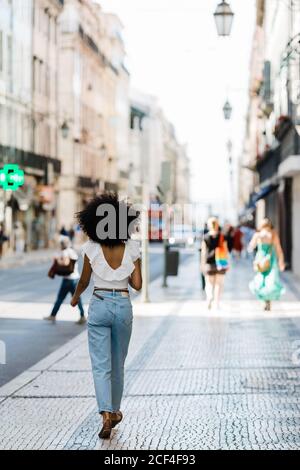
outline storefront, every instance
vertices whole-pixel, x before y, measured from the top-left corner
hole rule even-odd
[[[290,246],[291,253],[290,262],[294,273],[300,276],[300,251],[299,247],[300,231],[300,155],[293,155],[283,160],[279,168],[278,172],[282,182],[281,219],[286,221],[282,225],[282,238],[288,237]]]
[[[25,174],[25,184],[15,192],[7,192],[5,195],[5,201],[2,201],[3,210],[2,215],[6,233],[9,237],[9,250],[13,252],[16,248],[19,239],[23,239],[24,250],[28,251],[33,250],[50,247],[53,243],[56,230],[56,220],[58,189],[58,177],[60,173],[60,161],[55,159],[44,157],[15,149],[0,146],[0,166],[6,163],[14,163],[18,164]]]
[[[294,126],[281,124],[280,130],[277,125],[277,138],[281,140],[277,147],[268,151],[257,165],[257,171],[259,175],[260,187],[258,191],[255,203],[263,199],[263,204],[259,206],[264,208],[264,214],[260,211],[260,219],[262,215],[271,219],[275,228],[279,233],[285,257],[286,263],[288,268],[293,270],[294,273],[300,275],[300,251],[298,242],[300,233],[300,151],[300,141],[299,136]]]

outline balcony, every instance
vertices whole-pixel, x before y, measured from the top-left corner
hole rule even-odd
[[[84,30],[81,24],[79,26],[78,32],[82,40],[89,48],[92,51],[96,54],[105,66],[109,67],[113,71],[115,75],[119,75],[119,71],[117,69],[108,59],[102,52],[97,45],[90,35],[87,34]]]
[[[61,164],[60,160],[53,158],[18,149],[11,147],[4,146],[0,144],[0,165],[4,163],[13,163],[18,165],[23,168],[30,168],[34,169],[43,170],[45,176],[47,175],[48,167],[49,162],[53,167],[53,171],[57,174],[61,174]]]
[[[283,141],[287,133],[293,128],[293,124],[292,119],[288,116],[283,116],[285,115],[278,117],[275,127],[274,134],[276,138],[279,142]]]
[[[80,176],[78,178],[78,187],[82,189],[97,189],[99,186],[99,181],[88,177]]]
[[[256,168],[259,175],[259,180],[261,184],[276,177],[278,169],[280,162],[280,146],[275,149],[271,149],[266,151],[261,159],[257,163]]]
[[[119,188],[117,183],[107,182],[105,182],[105,188],[104,186],[105,191],[112,192],[118,192],[118,190]]]
[[[284,136],[284,137],[281,142],[281,162],[285,161],[285,160],[291,156],[298,155],[299,155],[300,151],[300,138],[294,126],[293,126],[289,128],[289,129]]]
[[[58,0],[54,0],[54,2],[56,1],[56,4],[57,2],[59,8],[62,9],[64,6],[65,0]]]

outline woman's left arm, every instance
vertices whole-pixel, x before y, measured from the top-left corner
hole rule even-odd
[[[285,263],[283,250],[281,245],[279,237],[276,231],[274,231],[273,237],[273,241],[276,253],[278,260],[279,268],[282,273],[285,269]]]
[[[78,283],[74,294],[71,300],[71,306],[74,307],[78,304],[79,299],[82,294],[87,288],[89,284],[92,272],[91,266],[88,258],[85,254],[84,261],[84,263],[82,273]]]
[[[135,268],[129,279],[129,285],[134,289],[138,291],[140,291],[142,288],[142,281],[141,264],[141,260],[139,259],[134,262]]]

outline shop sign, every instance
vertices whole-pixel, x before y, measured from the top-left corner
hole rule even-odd
[[[23,186],[25,178],[24,177],[24,171],[20,169],[18,165],[14,164],[7,164],[1,169],[0,170],[0,186],[1,188],[2,186],[5,191],[17,191],[19,187]]]

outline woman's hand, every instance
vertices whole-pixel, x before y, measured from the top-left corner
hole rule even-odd
[[[78,304],[79,299],[75,294],[72,298],[70,303],[72,307],[76,307]]]
[[[280,261],[279,264],[279,270],[282,272],[284,272],[286,267],[285,263],[283,262],[285,261]]]
[[[206,265],[205,263],[201,263],[200,268],[201,273],[204,275],[206,274]]]
[[[92,272],[91,266],[88,258],[85,254],[84,260],[84,264],[82,273],[73,296],[70,303],[72,307],[76,307],[78,304],[80,297],[84,291],[85,291],[89,284]]]

